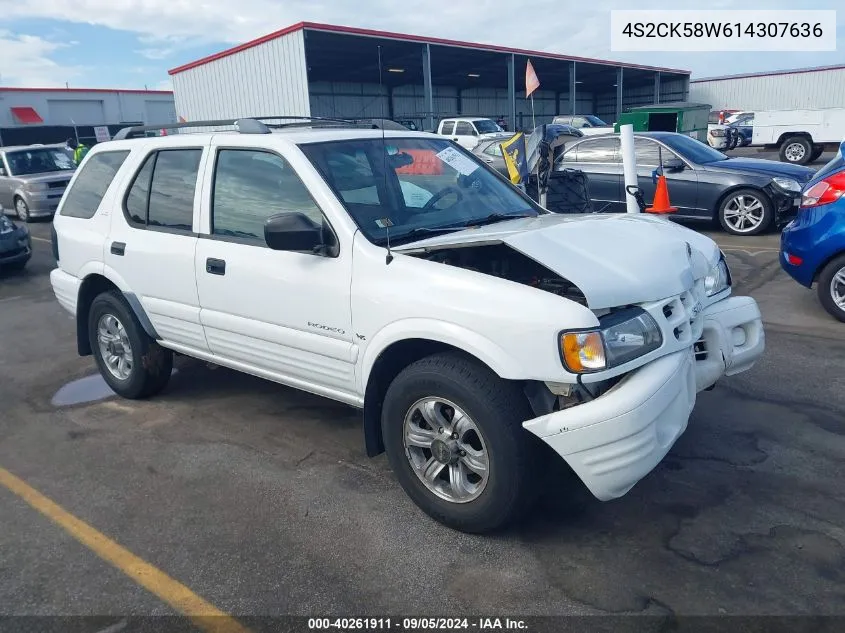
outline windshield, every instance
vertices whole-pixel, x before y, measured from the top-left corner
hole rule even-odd
[[[588,122],[593,126],[598,127],[604,127],[609,125],[599,118],[595,116],[591,115],[584,116]]]
[[[712,148],[703,142],[683,134],[676,134],[669,136],[661,137],[660,140],[688,160],[695,163],[709,163],[728,159],[728,156]]]
[[[75,166],[68,154],[58,149],[33,149],[9,152],[5,155],[12,176],[19,176],[46,173],[67,170],[73,170]]]
[[[480,134],[494,133],[505,131],[500,126],[493,121],[488,119],[484,119],[480,120],[477,120],[473,122],[476,128]]]
[[[447,140],[416,138],[387,138],[386,143],[381,139],[361,139],[300,145],[302,151],[320,172],[365,236],[373,243],[385,245],[389,234],[391,244],[425,238],[427,234],[456,230],[475,223],[496,221],[501,216],[535,216],[546,212],[472,155]]]

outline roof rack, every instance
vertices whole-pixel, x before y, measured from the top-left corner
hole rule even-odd
[[[168,123],[153,125],[134,126],[123,128],[114,135],[113,140],[120,140],[145,136],[147,132],[165,130],[227,126],[233,126],[239,134],[269,134],[274,129],[303,126],[322,126],[363,127],[373,129],[407,129],[402,125],[388,119],[344,119],[338,118],[280,115],[272,116],[249,117],[245,118]],[[290,121],[285,123],[270,123],[266,124],[262,121]]]

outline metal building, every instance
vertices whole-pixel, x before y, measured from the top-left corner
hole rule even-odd
[[[244,116],[292,115],[355,118],[381,117],[413,121],[421,127],[431,129],[439,117],[459,115],[507,117],[512,130],[531,123],[531,104],[524,94],[526,62],[530,59],[540,81],[540,89],[533,94],[536,123],[548,122],[556,114],[594,114],[612,123],[625,108],[663,101],[684,101],[688,96],[689,72],[496,46],[306,22],[301,23],[171,70],[178,115],[186,120],[203,120]]]
[[[61,142],[75,136],[89,145],[96,142],[94,127],[107,126],[112,134],[127,124],[151,124],[176,122],[176,114],[173,93],[169,91],[144,90],[77,89],[0,87],[0,143],[6,145]]]
[[[845,107],[845,65],[821,67],[697,79],[690,82],[690,100],[711,104],[714,109],[735,109],[751,111],[768,110],[811,109]]]

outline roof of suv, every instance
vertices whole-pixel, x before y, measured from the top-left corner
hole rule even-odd
[[[252,139],[265,137],[269,143],[288,142],[295,144],[302,144],[359,139],[404,138],[425,138],[443,140],[440,136],[427,132],[407,130],[391,130],[345,127],[290,127],[292,128],[273,129],[271,135],[261,134],[241,134],[234,130],[226,130],[206,132],[195,132],[182,134],[176,133],[165,136],[145,137],[107,141],[96,145],[94,149],[104,149],[111,147],[129,148],[141,144],[148,144],[157,146],[178,145],[189,139],[199,143],[208,142],[212,137],[224,135],[236,138],[240,137]]]

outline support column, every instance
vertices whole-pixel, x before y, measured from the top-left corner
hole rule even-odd
[[[623,82],[623,68],[619,67],[617,70],[617,91],[616,114],[616,122],[621,118],[622,110]]]
[[[659,71],[655,73],[654,82],[654,104],[660,104],[660,82],[661,76]]]
[[[422,58],[424,85],[424,99],[426,115],[428,122],[427,128],[434,131],[435,122],[434,117],[433,90],[431,72],[431,66],[430,45],[426,43],[423,47],[422,52]]]
[[[571,62],[570,75],[569,87],[570,105],[570,114],[575,116],[576,112],[576,107],[577,102],[576,97],[576,62]]]
[[[389,85],[387,89],[388,109],[388,118],[392,121],[395,117],[394,108],[393,87]]]
[[[516,117],[515,90],[515,54],[510,54],[507,59],[508,83],[508,101],[511,131],[515,132],[517,128]]]

